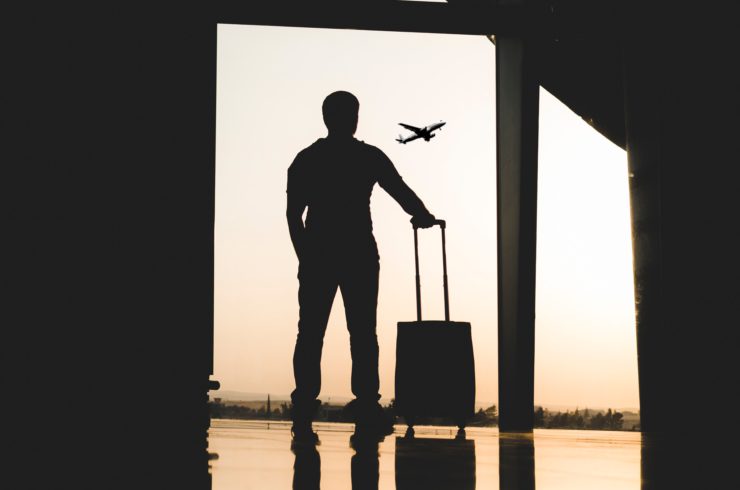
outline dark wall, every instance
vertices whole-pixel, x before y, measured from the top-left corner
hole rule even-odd
[[[9,103],[7,137],[13,158],[6,158],[5,200],[6,236],[11,245],[5,279],[11,291],[8,303],[11,320],[5,323],[6,420],[16,421],[19,462],[57,461],[57,470],[80,477],[124,466],[151,473],[153,460],[164,466],[163,454],[205,453],[205,390],[211,367],[212,339],[215,89],[216,22],[206,7],[179,3],[176,8],[99,3],[94,5],[19,9],[10,12],[5,74],[12,80],[4,95]],[[72,457],[85,459],[84,471],[68,463]]]
[[[688,413],[693,414],[693,430],[707,429],[723,431],[731,428],[716,415],[728,409],[737,390],[739,367],[735,337],[738,324],[737,297],[738,206],[737,175],[737,145],[740,98],[738,94],[737,42],[725,20],[734,18],[728,6],[721,10],[690,10],[673,3],[649,9],[639,3],[629,3],[627,12],[631,27],[624,32],[625,86],[625,105],[632,213],[642,427],[645,432],[674,433],[688,424]]]

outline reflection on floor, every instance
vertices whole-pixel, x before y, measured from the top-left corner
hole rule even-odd
[[[468,428],[463,436],[457,434],[457,428],[418,426],[412,439],[405,435],[405,426],[397,426],[396,433],[378,441],[357,440],[353,435],[353,424],[314,423],[321,442],[317,447],[292,447],[288,422],[213,420],[209,435],[209,451],[214,454],[211,464],[213,490],[250,489],[394,489],[398,490],[425,489],[502,489],[555,489],[623,489],[636,490],[641,488],[641,437],[639,433],[620,432],[556,430],[535,430],[533,435],[501,434],[494,428]]]

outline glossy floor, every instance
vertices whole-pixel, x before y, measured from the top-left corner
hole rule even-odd
[[[642,442],[640,433],[626,432],[556,430],[535,430],[533,435],[500,434],[496,428],[468,428],[463,439],[456,434],[456,427],[417,427],[413,439],[405,436],[405,426],[397,425],[395,434],[387,436],[381,441],[356,440],[353,436],[353,424],[314,423],[320,439],[319,446],[291,447],[289,424],[282,422],[213,420],[209,435],[209,451],[214,455],[211,464],[213,490],[250,489],[392,489],[528,489],[553,490],[568,489],[635,490],[641,488],[641,466]]]

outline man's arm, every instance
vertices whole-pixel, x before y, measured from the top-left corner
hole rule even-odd
[[[295,174],[292,165],[288,172],[287,201],[286,217],[287,219],[290,237],[296,254],[300,261],[304,249],[305,235],[305,227],[302,216],[307,204],[306,200],[300,188],[299,179]]]
[[[290,237],[297,256],[300,261],[304,245],[304,240],[305,228],[302,216],[305,209],[305,203],[299,203],[289,192],[287,201],[288,201],[286,214]]]
[[[435,218],[427,209],[421,200],[407,184],[403,180],[388,157],[380,151],[379,152],[382,156],[382,161],[378,181],[379,185],[392,197],[397,201],[404,211],[412,216],[412,223],[423,228],[433,226]]]

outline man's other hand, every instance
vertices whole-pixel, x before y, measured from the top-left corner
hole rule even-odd
[[[436,219],[434,215],[430,214],[425,214],[427,215],[415,216],[411,219],[412,226],[419,228],[428,228],[434,226],[436,223]]]

